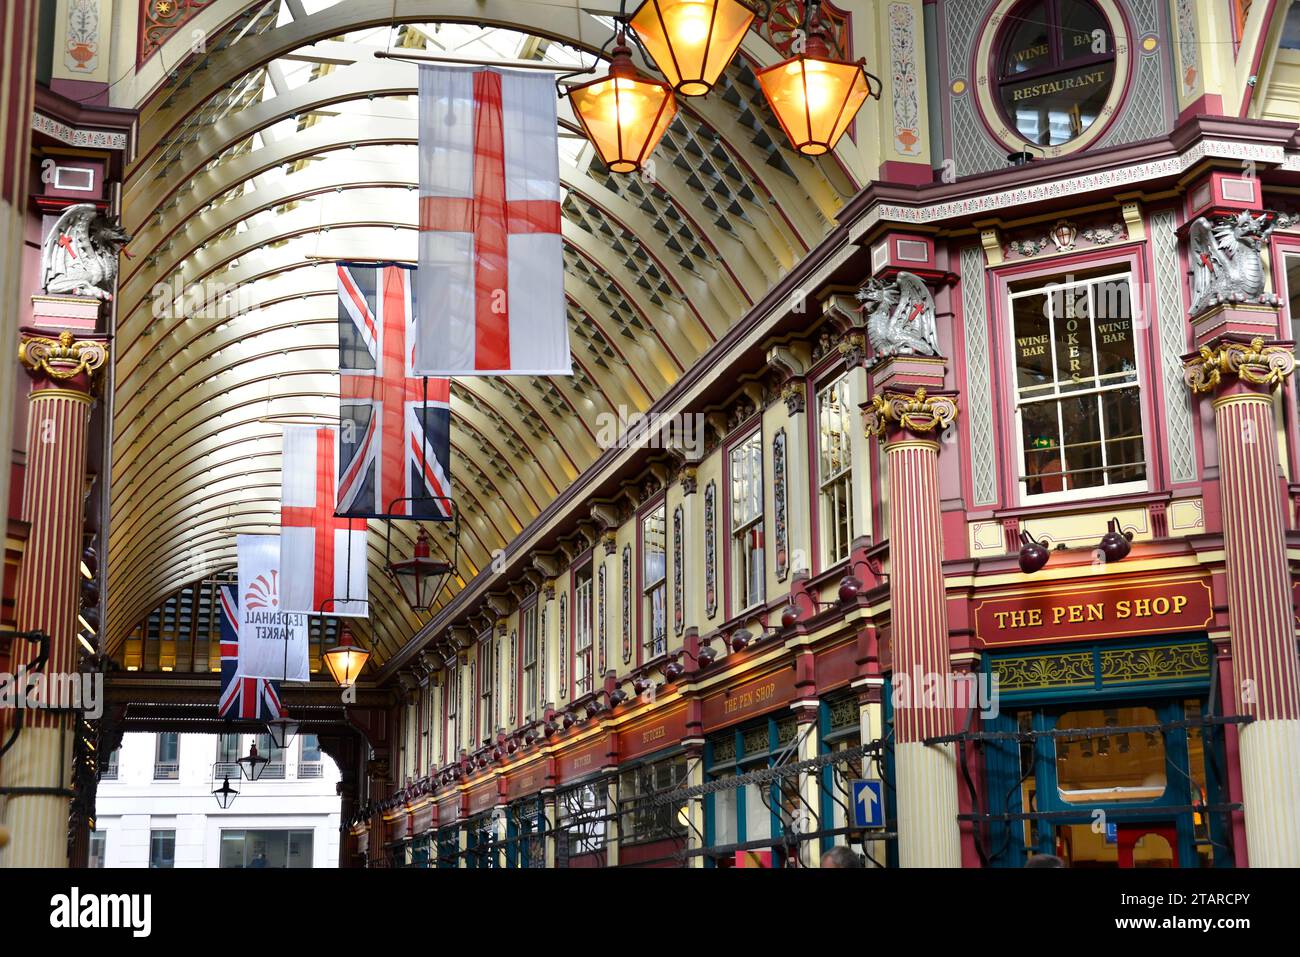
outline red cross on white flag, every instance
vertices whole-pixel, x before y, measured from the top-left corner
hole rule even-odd
[[[282,461],[282,495],[280,549],[280,604],[284,611],[361,617],[368,616],[367,521],[335,517],[337,438],[335,427],[285,426]]]
[[[415,375],[572,374],[564,294],[556,95],[552,77],[511,71],[421,65],[420,70],[420,222]]]

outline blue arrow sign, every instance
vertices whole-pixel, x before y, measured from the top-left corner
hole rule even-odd
[[[861,828],[872,828],[884,826],[884,815],[882,785],[880,780],[852,780],[851,786],[854,826]]]

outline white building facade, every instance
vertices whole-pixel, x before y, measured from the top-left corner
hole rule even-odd
[[[339,864],[340,800],[335,789],[341,776],[334,762],[320,751],[314,735],[295,735],[284,749],[273,749],[266,735],[142,734],[127,734],[98,786],[96,828],[91,837],[90,867],[334,868]],[[260,754],[269,759],[258,781],[249,781],[236,762],[256,743]],[[240,794],[223,810],[212,793],[226,778]]]

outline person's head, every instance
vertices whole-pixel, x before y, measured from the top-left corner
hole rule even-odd
[[[1025,864],[1025,868],[1064,868],[1065,864],[1061,858],[1054,855],[1046,854],[1034,854],[1029,857]]]
[[[860,855],[852,851],[846,846],[838,845],[824,853],[820,862],[820,867],[824,869],[861,868],[865,866]]]

